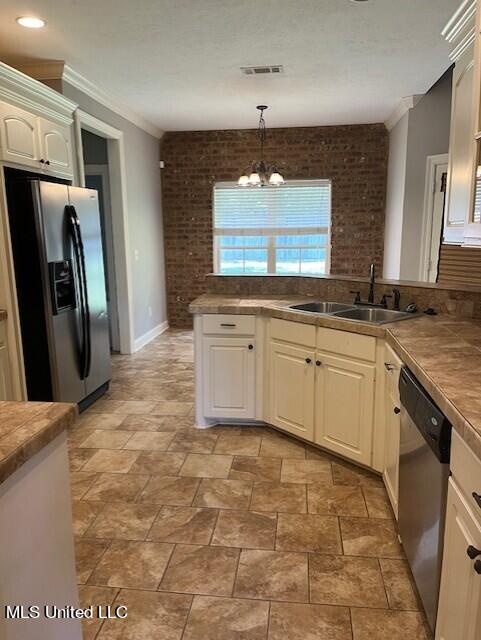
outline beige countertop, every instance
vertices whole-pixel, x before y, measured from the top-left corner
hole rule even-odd
[[[205,294],[191,303],[190,308],[191,313],[258,314],[385,338],[404,362],[410,368],[476,455],[481,459],[481,320],[461,319],[446,315],[432,316],[423,316],[384,325],[375,325],[328,316],[299,312],[288,309],[291,304],[312,300],[308,298],[241,298],[222,295]]]
[[[0,483],[4,481],[20,467],[48,444],[64,430],[72,424],[77,415],[77,407],[72,404],[40,402],[22,402],[2,401],[0,405]]]

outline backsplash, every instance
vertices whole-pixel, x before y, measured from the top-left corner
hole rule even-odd
[[[320,299],[352,303],[356,294],[351,291],[359,291],[363,301],[367,300],[369,282],[364,278],[328,277],[324,278],[293,276],[230,276],[208,275],[207,280],[207,292],[236,296],[265,296],[288,295],[311,296]],[[414,302],[422,312],[430,306],[438,312],[460,317],[481,318],[481,288],[467,286],[456,288],[452,285],[434,285],[386,283],[382,281],[375,285],[375,301],[378,302],[383,294],[391,295],[394,287],[401,291],[401,309]],[[388,299],[388,306],[392,308],[392,299]]]

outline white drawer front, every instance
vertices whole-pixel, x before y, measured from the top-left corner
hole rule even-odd
[[[317,338],[317,348],[323,351],[327,351],[337,355],[342,355],[350,357],[374,362],[376,358],[376,338],[371,336],[364,335],[322,327],[318,327]]]
[[[251,336],[255,335],[255,328],[256,320],[255,316],[227,314],[205,314],[203,317],[203,333],[209,335],[238,335]]]

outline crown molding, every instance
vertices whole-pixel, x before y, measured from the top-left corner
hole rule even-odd
[[[70,124],[73,120],[73,113],[78,105],[74,102],[46,85],[19,70],[0,61],[0,95],[10,103],[14,104],[58,121]]]
[[[84,77],[67,64],[64,64],[63,69],[62,80],[66,82],[72,86],[130,122],[155,137],[160,139],[164,132],[144,118],[133,111],[129,108],[114,100],[99,87]]]
[[[474,43],[475,37],[476,8],[477,4],[476,0],[464,0],[442,30],[441,34],[453,47],[449,56],[452,62],[458,60],[463,53]]]
[[[400,121],[403,116],[419,102],[423,95],[413,95],[402,98],[399,103],[384,123],[386,127],[389,131],[393,129],[396,124]]]
[[[20,71],[37,80],[58,80],[62,79],[65,64],[64,61],[56,61],[34,61],[20,64],[17,67]]]

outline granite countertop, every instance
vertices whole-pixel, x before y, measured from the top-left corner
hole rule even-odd
[[[206,294],[191,303],[190,308],[191,314],[214,313],[264,315],[384,338],[416,376],[451,422],[456,430],[481,460],[481,320],[461,319],[446,315],[429,317],[423,316],[384,325],[376,325],[290,310],[288,306],[301,302],[312,301],[312,298],[240,298]]]
[[[2,401],[0,405],[0,483],[4,481],[26,462],[48,444],[64,430],[73,423],[77,415],[77,407],[72,404],[40,402],[24,402]]]

